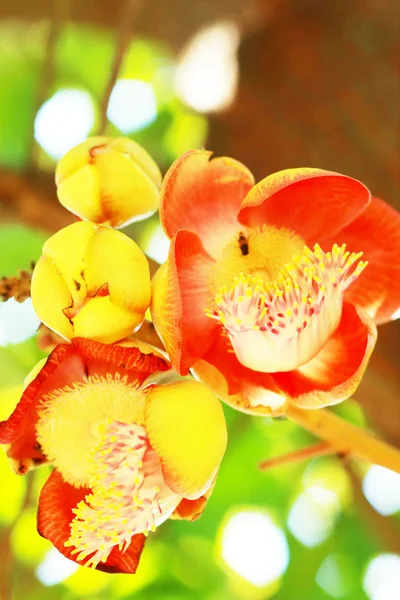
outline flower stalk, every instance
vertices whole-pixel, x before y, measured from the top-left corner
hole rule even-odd
[[[400,450],[376,437],[367,431],[360,428],[326,409],[310,410],[304,410],[292,404],[288,404],[285,411],[286,416],[291,419],[316,436],[328,442],[337,453],[379,465],[400,473]]]

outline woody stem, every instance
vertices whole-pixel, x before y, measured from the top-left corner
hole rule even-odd
[[[307,410],[302,409],[292,404],[288,404],[284,414],[304,428],[330,444],[335,452],[371,463],[377,464],[400,473],[400,450],[379,439],[372,434],[348,422],[327,409]]]

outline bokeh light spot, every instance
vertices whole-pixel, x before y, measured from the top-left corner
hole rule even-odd
[[[176,77],[176,92],[185,103],[200,112],[212,112],[227,108],[235,98],[238,81],[238,63],[236,54],[240,39],[239,30],[235,24],[228,22],[220,22],[202,30],[195,35],[183,51],[179,61]]]
[[[87,138],[94,124],[95,118],[92,100],[89,94],[83,90],[73,89],[60,89],[48,100],[40,108],[35,119],[34,134],[35,139],[40,145],[53,159],[60,159],[67,151]]]
[[[65,580],[70,576],[78,569],[78,565],[62,555],[56,548],[51,548],[36,570],[36,576],[39,580],[42,583],[46,586],[53,586]]]
[[[340,512],[340,504],[337,494],[331,490],[317,486],[313,486],[308,488],[296,499],[289,512],[287,523],[289,529],[295,538],[307,547],[311,548],[317,546],[330,536]]]
[[[222,557],[230,568],[255,586],[262,587],[278,579],[286,571],[289,561],[289,550],[286,538],[282,530],[276,525],[271,517],[263,512],[253,511],[241,511],[232,516],[224,527],[222,538]]]
[[[400,510],[400,475],[388,469],[378,465],[372,465],[364,477],[362,487],[364,494],[369,502],[377,512],[384,516],[392,515]]]
[[[169,250],[170,242],[159,223],[152,231],[146,244],[145,250],[148,256],[160,264],[164,263],[167,259]]]
[[[368,565],[363,580],[363,586],[366,593],[370,600],[398,600],[400,587],[400,556],[396,554],[388,554],[381,554],[372,559]]]
[[[157,104],[154,92],[151,85],[147,82],[135,79],[121,79],[116,82],[111,95],[107,113],[109,120],[124,133],[128,134],[142,129],[154,122],[157,117]]]
[[[24,341],[32,337],[39,326],[40,322],[33,308],[31,299],[30,298],[19,304],[13,297],[5,302],[0,304],[0,346],[5,346],[9,344],[16,344]]]
[[[316,582],[323,591],[334,598],[341,598],[349,595],[353,588],[356,576],[348,557],[341,554],[331,554],[326,557],[321,564],[316,576]]]

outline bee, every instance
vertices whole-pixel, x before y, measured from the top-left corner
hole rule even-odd
[[[246,237],[243,232],[239,232],[238,242],[241,252],[244,256],[249,254],[249,246],[248,241]]]

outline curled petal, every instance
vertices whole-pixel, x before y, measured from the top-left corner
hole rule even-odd
[[[266,224],[289,229],[300,235],[307,244],[318,243],[322,237],[331,236],[353,221],[367,206],[370,200],[370,192],[362,183],[349,177],[328,171],[308,168],[286,169],[268,176],[253,187],[244,200],[239,215],[239,221],[247,226],[259,226]]]
[[[160,458],[166,483],[176,493],[190,499],[198,499],[207,491],[213,481],[226,448],[227,436],[225,420],[221,404],[210,390],[201,383],[193,381],[186,381],[177,383],[155,386],[147,394],[145,410],[145,426],[150,443]]]
[[[363,251],[363,258],[369,262],[368,266],[359,279],[352,284],[345,294],[345,299],[366,309],[378,324],[400,317],[400,213],[383,201],[374,197],[367,209],[350,224],[335,236],[335,241],[346,243],[349,249],[356,248]],[[328,247],[332,240],[323,238],[321,244]]]
[[[306,364],[291,372],[274,374],[274,378],[277,384],[292,402],[304,408],[316,408],[335,404],[350,397],[358,386],[376,342],[377,334],[375,324],[366,312],[348,303],[344,303],[341,321],[338,328],[318,354]]]
[[[37,525],[39,534],[50,541],[62,554],[71,560],[80,564],[77,560],[77,555],[73,553],[74,547],[65,547],[65,543],[71,535],[70,525],[75,515],[72,511],[92,491],[87,488],[77,488],[65,482],[59,472],[54,470],[41,491],[39,502]],[[101,563],[95,568],[110,573],[135,573],[146,538],[143,534],[134,535],[128,549],[124,553],[116,547],[112,550],[105,563]]]
[[[191,500],[184,498],[181,501],[170,518],[180,520],[194,521],[201,517],[204,510],[215,486],[216,477],[213,482],[206,492],[200,497],[194,500]]]
[[[165,345],[175,369],[182,375],[186,375],[196,359],[204,353],[211,344],[218,330],[217,324],[206,316],[205,309],[210,300],[209,283],[209,274],[214,262],[205,251],[197,234],[180,229],[172,240],[168,260],[157,272],[152,283],[153,288],[151,309],[153,321],[158,333]]]
[[[220,157],[210,160],[211,152],[203,150],[191,150],[176,160],[169,170],[164,180],[161,190],[161,196],[160,215],[163,226],[168,236],[172,238],[179,229],[186,229],[197,233],[202,240],[206,250],[212,257],[217,257],[230,237],[237,231],[240,226],[237,220],[237,215],[243,199],[254,183],[253,177],[249,170],[239,162],[233,159],[225,157]]]
[[[240,363],[233,351],[227,336],[221,333],[214,343],[201,359],[195,363],[192,370],[196,377],[208,385],[218,397],[234,408],[246,413],[264,415],[279,414],[280,410],[286,401],[286,397],[277,385],[272,375],[251,370]]]

